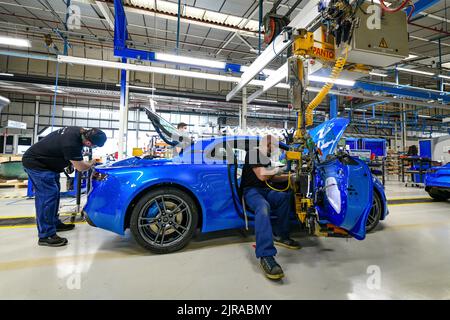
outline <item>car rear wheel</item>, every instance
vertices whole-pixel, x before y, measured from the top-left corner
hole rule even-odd
[[[160,254],[173,252],[181,249],[186,246],[191,239],[197,226],[198,220],[198,211],[194,201],[187,193],[175,188],[166,187],[151,191],[146,194],[139,200],[134,208],[131,216],[130,227],[133,236],[137,243],[149,251]]]
[[[438,190],[434,189],[436,188],[431,188],[428,192],[429,194],[434,200],[439,201],[445,201],[449,199],[450,198],[450,194],[446,192]]]
[[[382,212],[382,205],[380,197],[377,192],[373,191],[373,204],[366,223],[366,233],[368,233],[372,231],[378,224],[380,220]]]

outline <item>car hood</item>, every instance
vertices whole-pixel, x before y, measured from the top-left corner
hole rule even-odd
[[[349,119],[345,118],[335,118],[321,124],[314,128],[308,131],[312,139],[316,144],[317,146],[322,152],[321,160],[325,160],[328,155],[332,155],[335,151],[344,132],[349,124]]]
[[[450,163],[446,163],[448,164],[442,166],[438,166],[430,168],[431,171],[433,171],[441,173],[446,173],[450,174]]]
[[[149,165],[153,166],[162,165],[172,164],[173,163],[172,159],[145,159],[137,157],[131,157],[133,158],[128,158],[123,160],[107,163],[109,164],[100,165],[95,167],[96,170],[108,169],[128,167],[144,166]]]

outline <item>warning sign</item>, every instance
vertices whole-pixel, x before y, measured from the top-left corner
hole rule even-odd
[[[385,39],[383,38],[382,38],[380,43],[379,46],[381,48],[388,48],[388,45]]]

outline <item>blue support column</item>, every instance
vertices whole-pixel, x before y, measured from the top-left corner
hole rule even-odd
[[[338,96],[336,95],[330,95],[330,119],[336,118],[337,117],[338,107]]]
[[[121,75],[120,82],[121,86],[120,99],[119,122],[119,134],[118,139],[119,155],[119,159],[123,159],[127,157],[126,146],[127,137],[128,121],[128,98],[129,88],[128,83],[129,71],[125,70],[121,70]],[[122,63],[127,63],[127,58],[122,58]]]

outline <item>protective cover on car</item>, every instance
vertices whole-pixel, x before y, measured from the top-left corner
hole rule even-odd
[[[310,135],[317,146],[322,152],[322,157],[321,155],[320,160],[325,160],[328,155],[332,155],[335,151],[342,136],[346,129],[349,124],[349,120],[346,118],[335,118],[321,124],[314,128],[308,131]]]

